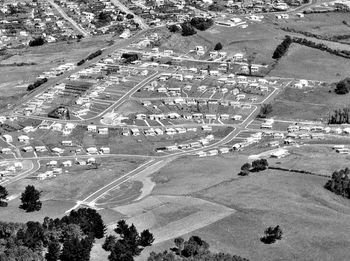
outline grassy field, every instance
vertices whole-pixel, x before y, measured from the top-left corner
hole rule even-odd
[[[322,86],[311,88],[298,89],[290,87],[284,89],[276,99],[273,104],[273,110],[270,116],[290,120],[296,119],[311,120],[318,120],[322,119],[327,121],[329,114],[334,112],[335,109],[343,108],[349,106],[349,97],[346,95],[338,95],[333,92],[334,87],[326,85],[328,86]]]
[[[289,77],[323,81],[330,82],[339,80],[349,76],[349,72],[350,60],[340,57],[315,49],[296,44],[292,44],[287,53],[279,62],[275,69],[270,72],[269,76]]]
[[[186,238],[192,235],[198,235],[209,243],[213,251],[222,251],[243,256],[252,260],[347,260],[350,253],[346,246],[350,243],[349,227],[350,202],[327,191],[323,187],[327,179],[319,177],[275,171],[267,171],[259,173],[254,173],[247,177],[237,177],[239,167],[244,160],[243,156],[238,157],[201,159],[182,159],[174,162],[155,175],[154,179],[157,184],[153,192],[156,195],[170,194],[175,195],[184,194],[214,202],[236,211],[231,215],[203,228],[199,229],[184,236]],[[296,167],[304,168],[306,163],[310,169],[321,161],[323,157],[327,157],[329,151],[315,150],[305,150],[299,157],[292,160]],[[265,245],[259,241],[265,227],[280,224],[284,233],[283,239],[278,243],[271,245]],[[148,248],[138,260],[145,260],[145,256],[152,250],[159,252],[172,246],[171,239]],[[331,167],[340,168],[341,164],[333,164],[324,169],[331,171]],[[289,162],[288,158],[282,160],[282,165]],[[298,164],[302,158],[306,158],[304,162]],[[163,181],[156,180],[163,176]],[[316,153],[314,158],[311,153]]]

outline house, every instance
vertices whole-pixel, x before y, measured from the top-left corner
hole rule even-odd
[[[99,134],[104,135],[108,135],[108,128],[99,128],[98,131]]]
[[[101,153],[105,154],[109,154],[110,152],[110,148],[108,147],[101,147],[100,150]]]
[[[221,154],[226,154],[230,152],[230,149],[226,147],[222,148],[220,148],[219,151]]]
[[[3,140],[4,138],[5,142],[9,143],[14,141],[13,140],[12,136],[8,134],[4,134],[3,136]]]
[[[131,132],[133,136],[139,136],[140,134],[140,132],[138,128],[131,128]]]
[[[64,149],[56,147],[54,148],[53,148],[50,150],[54,153],[62,154],[64,151]]]
[[[213,156],[218,155],[219,151],[218,153],[218,150],[214,149],[215,150],[211,150],[207,152],[208,154],[208,156]]]
[[[71,167],[72,165],[72,161],[71,160],[67,160],[67,161],[62,162],[62,165],[65,167]]]
[[[44,146],[35,146],[35,148],[34,148],[36,152],[43,152],[47,151],[47,148]]]
[[[210,126],[204,125],[203,127],[202,125],[202,130],[205,131],[212,131],[212,127]]]
[[[296,143],[297,142],[293,139],[289,138],[284,140],[284,144],[289,145],[295,145]]]
[[[200,151],[195,154],[199,156],[199,157],[203,157],[207,156],[207,153],[203,151]]]
[[[261,124],[260,127],[262,129],[272,129],[272,124],[270,124],[265,122]]]
[[[174,145],[170,146],[168,146],[166,147],[167,151],[173,151],[178,150],[178,146]]]
[[[234,120],[238,120],[237,121],[242,119],[242,116],[240,115],[235,115],[231,118]]]
[[[279,145],[279,141],[273,141],[269,142],[269,147],[278,147]]]
[[[300,127],[297,125],[290,125],[289,127],[288,125],[287,131],[290,132],[295,132],[300,130]]]
[[[72,146],[73,144],[74,143],[70,140],[64,140],[60,143],[64,146]]]
[[[32,126],[27,126],[22,129],[24,131],[22,132],[28,133],[34,131],[34,127]]]
[[[23,169],[23,165],[22,162],[15,162],[14,165],[15,168],[18,169]]]
[[[62,172],[62,168],[54,168],[52,170],[54,175],[55,174],[62,174],[63,170]]]
[[[60,123],[55,123],[51,126],[52,130],[57,131],[61,131],[62,129],[62,124]]]
[[[10,148],[2,148],[1,151],[1,153],[6,154],[10,154],[12,152]]]
[[[96,162],[96,159],[92,157],[87,160],[87,164],[91,164]]]
[[[23,147],[22,150],[25,152],[33,152],[33,150],[34,150],[32,146],[25,146],[27,147]]]
[[[90,147],[85,150],[90,154],[97,154],[98,152],[97,148],[95,147]]]
[[[129,136],[130,135],[130,131],[128,129],[124,129],[122,132],[122,135],[125,136]]]
[[[97,132],[97,126],[95,125],[88,125],[87,128],[88,132]]]
[[[324,134],[320,133],[314,133],[311,135],[312,139],[317,139],[317,140],[321,139],[325,139],[325,138]]]
[[[58,163],[58,162],[54,160],[52,160],[50,161],[46,164],[48,167],[56,167]]]
[[[20,142],[25,143],[29,143],[29,137],[25,135],[22,135],[18,136],[19,143]]]
[[[270,156],[273,158],[282,158],[288,155],[289,155],[288,150],[284,149],[280,148],[282,149],[275,150],[277,151],[272,152]]]

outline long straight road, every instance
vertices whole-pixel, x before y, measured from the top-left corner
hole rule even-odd
[[[90,36],[88,32],[86,31],[80,26],[71,18],[65,13],[63,9],[52,0],[48,0],[48,1],[59,13],[63,18],[67,21],[78,31],[85,37],[89,37]]]

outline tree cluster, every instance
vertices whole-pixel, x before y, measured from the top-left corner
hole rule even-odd
[[[252,164],[248,163],[246,163],[241,166],[241,170],[238,174],[238,175],[242,176],[246,176],[249,175],[250,172],[257,172],[265,170],[268,168],[268,161],[265,159],[260,159],[253,161]]]
[[[288,49],[292,42],[292,38],[290,36],[286,36],[284,40],[278,45],[273,54],[272,58],[275,59],[279,59],[285,55],[288,50]]]
[[[265,234],[261,239],[262,242],[266,244],[270,244],[274,243],[278,240],[281,240],[282,238],[282,234],[283,234],[281,229],[278,224],[276,227],[269,227],[265,230],[264,234]]]
[[[350,34],[336,35],[326,35],[326,36],[308,32],[299,30],[293,28],[285,27],[286,28],[282,28],[282,30],[289,32],[301,34],[305,35],[305,36],[323,40],[331,41],[335,41],[337,42],[343,40],[349,39],[350,38]]]
[[[341,109],[335,110],[333,114],[329,116],[328,123],[331,124],[349,124],[350,122],[350,108],[345,108]]]
[[[259,118],[265,118],[273,111],[273,107],[272,104],[264,104],[260,107],[260,111],[258,115]]]
[[[33,47],[38,46],[40,46],[44,44],[45,43],[45,39],[40,36],[41,37],[38,37],[30,41],[29,42],[29,46]]]
[[[139,59],[139,57],[137,53],[123,53],[122,56],[123,60],[124,58],[124,63],[127,63],[128,64]]]
[[[191,25],[198,30],[203,31],[207,30],[208,29],[213,26],[214,22],[213,19],[201,17],[195,17],[191,19],[190,22]]]
[[[48,81],[48,79],[47,78],[44,78],[36,80],[33,84],[28,85],[27,90],[27,91],[31,91],[35,89]]]
[[[29,221],[25,224],[0,222],[0,260],[12,261],[23,260],[33,260],[40,261],[44,260],[51,261],[88,261],[90,258],[90,252],[95,238],[102,238],[106,229],[100,216],[95,210],[89,209],[79,209],[60,219],[53,219],[46,217],[42,223]]]
[[[335,193],[336,194],[350,199],[350,185],[349,176],[350,170],[347,168],[338,171],[334,171],[330,180],[328,180],[324,187],[329,190]]]
[[[90,54],[87,58],[80,60],[77,64],[77,66],[79,66],[85,63],[86,61],[94,59],[96,57],[101,55],[102,54],[102,50],[98,50],[95,52]]]
[[[248,261],[250,260],[238,256],[225,253],[212,253],[209,249],[209,244],[197,236],[191,236],[187,242],[181,237],[175,239],[174,242],[176,247],[171,248],[171,252],[166,251],[159,253],[152,252],[146,261],[200,261],[204,260],[209,261]]]
[[[336,84],[335,93],[343,95],[344,94],[345,94],[349,93],[350,89],[350,77],[348,77],[340,81]]]
[[[182,34],[182,36],[190,36],[196,34],[197,32],[193,26],[188,22],[185,22],[181,24]]]
[[[145,247],[153,245],[154,238],[152,234],[147,229],[139,233],[136,228],[133,224],[129,226],[124,220],[120,220],[114,230],[118,235],[118,237],[111,235],[107,236],[105,241],[103,245],[103,249],[109,252],[108,261],[133,261],[135,257],[139,255]]]

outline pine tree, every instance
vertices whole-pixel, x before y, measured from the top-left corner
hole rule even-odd
[[[40,210],[42,206],[42,202],[40,200],[41,191],[36,190],[34,186],[29,185],[24,189],[26,190],[22,193],[21,198],[22,205],[19,207],[27,211],[28,212],[38,211]]]
[[[0,185],[0,207],[5,207],[9,204],[5,201],[7,201],[8,192],[6,188]]]

